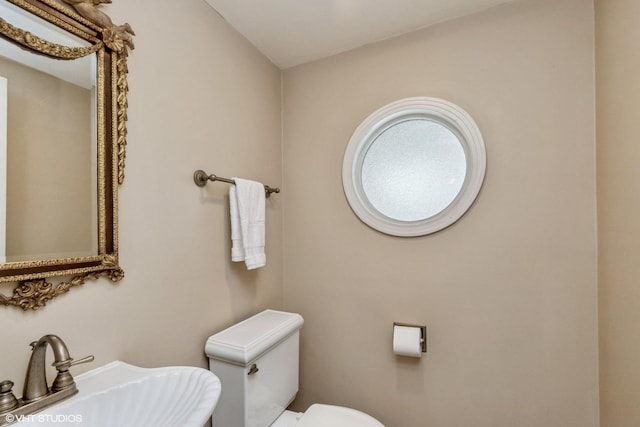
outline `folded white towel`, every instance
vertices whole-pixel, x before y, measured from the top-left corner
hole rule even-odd
[[[230,188],[230,208],[232,251],[232,261],[244,261],[249,271],[266,265],[265,242],[265,191],[263,183],[237,178],[233,178],[236,184]]]
[[[229,194],[230,206],[231,237],[232,241],[231,257],[232,261],[237,262],[244,261],[245,257],[245,253],[242,241],[242,234],[238,209],[237,197],[237,193],[235,185],[231,185]]]

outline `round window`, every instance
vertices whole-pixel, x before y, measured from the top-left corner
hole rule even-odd
[[[371,114],[355,131],[347,147],[343,164],[343,184],[347,200],[358,217],[365,223],[375,229],[388,234],[400,236],[416,236],[429,234],[447,227],[456,221],[469,209],[481,188],[486,168],[486,156],[483,140],[477,125],[465,111],[450,102],[435,98],[418,97],[401,100],[388,105]]]

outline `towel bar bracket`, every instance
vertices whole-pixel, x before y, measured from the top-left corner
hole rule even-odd
[[[208,174],[202,170],[195,170],[193,177],[195,184],[199,187],[203,187],[210,181],[218,181],[225,182],[231,184],[235,184],[234,180],[217,176],[214,174]],[[265,190],[265,195],[267,198],[270,197],[271,193],[279,193],[281,188],[274,188],[264,184]]]
[[[209,177],[204,171],[200,170],[196,170],[194,173],[193,177],[194,181],[197,186],[201,187],[205,186],[207,182],[209,179]]]

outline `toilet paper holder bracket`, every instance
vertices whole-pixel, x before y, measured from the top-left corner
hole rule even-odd
[[[427,336],[426,325],[422,325],[414,324],[399,322],[394,322],[393,325],[394,327],[397,326],[420,328],[421,332],[421,339],[420,337],[421,349],[422,353],[426,353],[427,351]]]

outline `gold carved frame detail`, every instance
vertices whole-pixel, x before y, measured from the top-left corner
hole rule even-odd
[[[27,11],[88,42],[88,47],[68,47],[47,41],[0,18],[0,36],[33,52],[63,60],[70,60],[93,54],[97,55],[98,71],[97,79],[98,103],[97,109],[98,147],[98,254],[86,257],[0,263],[0,282],[17,282],[11,297],[0,293],[0,305],[18,307],[24,310],[36,310],[44,306],[50,300],[84,284],[88,280],[106,277],[116,283],[125,276],[118,263],[118,197],[118,186],[123,183],[127,138],[127,58],[129,50],[134,48],[132,37],[134,33],[129,24],[114,25],[109,17],[99,9],[101,3],[111,3],[111,0],[5,0]],[[65,275],[70,278],[55,284],[48,282],[46,278]]]

